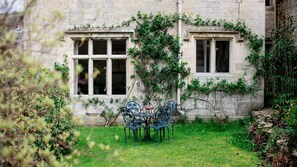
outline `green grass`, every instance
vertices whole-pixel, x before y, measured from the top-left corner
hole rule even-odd
[[[190,124],[176,125],[175,138],[169,144],[167,139],[157,145],[152,141],[148,143],[144,142],[139,142],[135,145],[133,144],[132,133],[126,144],[124,140],[123,126],[111,127],[78,127],[77,129],[81,134],[81,139],[76,147],[78,149],[84,154],[75,159],[79,162],[74,166],[83,166],[87,167],[94,166],[124,166],[134,167],[141,166],[194,166],[212,166],[216,167],[221,166],[257,166],[262,162],[257,158],[256,153],[250,151],[250,146],[246,146],[246,142],[241,146],[239,139],[235,139],[234,133],[237,132],[242,131],[243,127],[239,122],[224,124],[222,125],[214,122],[204,123],[198,121]],[[91,141],[95,142],[95,145],[92,151],[88,150],[86,137],[89,136]],[[104,147],[98,147],[102,143]],[[111,147],[108,149],[105,147]]]

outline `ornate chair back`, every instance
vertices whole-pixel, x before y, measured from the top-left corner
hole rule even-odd
[[[126,103],[125,109],[131,111],[133,114],[141,112],[141,107],[139,103],[135,101],[130,101]],[[136,116],[134,116],[135,119],[133,120],[135,124],[136,123],[145,123],[145,120],[143,118]]]
[[[156,111],[155,116],[155,123],[157,123],[168,124],[170,121],[170,108],[166,106],[163,106],[161,107]]]
[[[141,107],[139,103],[135,101],[130,101],[126,103],[126,109],[128,109],[134,113],[142,112],[141,111]]]
[[[125,123],[125,125],[128,125],[133,123],[134,116],[132,111],[128,109],[125,108],[123,112],[122,113],[123,119]]]
[[[170,114],[171,116],[176,112],[177,106],[175,102],[173,101],[169,101],[167,102],[166,102],[164,106],[168,107],[170,110]]]

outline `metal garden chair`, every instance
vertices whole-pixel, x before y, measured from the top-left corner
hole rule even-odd
[[[130,101],[126,103],[125,108],[128,109],[134,113],[138,113],[141,112],[142,109],[139,103],[135,101]],[[143,123],[147,122],[142,118],[138,117],[137,118],[136,116],[134,121],[136,122]]]
[[[132,130],[134,139],[134,145],[136,140],[137,142],[138,140],[138,131],[139,129],[141,132],[141,127],[144,127],[141,123],[135,122],[135,118],[133,113],[130,109],[124,108],[122,114],[125,124],[124,130],[125,138],[125,143],[127,140],[126,130],[128,127],[129,131],[129,136],[130,134],[130,129]]]
[[[169,128],[170,128],[168,124],[166,123],[169,121],[170,117],[170,109],[168,107],[164,106],[161,106],[155,113],[154,118],[154,122],[151,126],[150,124],[150,128],[153,128],[154,130],[156,144],[158,142],[157,137],[158,139],[158,134],[160,131],[160,141],[162,141],[162,129],[163,131],[163,139],[165,135],[165,128],[167,128],[168,132],[168,142],[170,142],[169,135]]]
[[[164,106],[168,107],[170,110],[170,118],[167,123],[172,126],[172,136],[174,140],[174,127],[173,116],[177,109],[177,106],[175,102],[173,101],[169,101],[165,103]]]

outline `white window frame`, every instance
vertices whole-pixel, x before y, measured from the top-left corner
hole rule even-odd
[[[195,68],[195,72],[194,76],[232,76],[232,60],[234,56],[234,51],[235,35],[231,34],[227,34],[221,33],[217,34],[216,32],[215,34],[209,33],[202,33],[200,34],[193,34],[193,38],[195,45]],[[196,44],[197,40],[210,40],[210,68],[209,66],[210,71],[208,72],[197,72],[196,67],[196,52],[197,46]],[[216,41],[229,41],[229,72],[216,72]]]
[[[233,39],[227,38],[195,38],[195,45],[198,39],[199,40],[210,40],[210,72],[197,72],[195,73],[202,74],[200,73],[205,74],[203,73],[210,74],[230,74],[231,72],[231,40]],[[216,72],[216,42],[218,41],[228,41],[229,43],[229,72]],[[195,46],[195,50],[197,49]],[[195,63],[196,65],[196,61],[195,59]],[[196,54],[195,56],[197,56]],[[196,72],[196,69],[195,70]]]
[[[128,71],[128,61],[127,54],[123,55],[112,55],[112,40],[126,40],[126,52],[130,45],[130,36],[126,35],[118,35],[112,36],[114,35],[94,36],[89,36],[79,35],[81,36],[71,37],[73,42],[72,48],[73,48],[71,60],[70,65],[71,74],[71,78],[70,80],[74,82],[71,83],[71,88],[70,92],[71,96],[76,97],[100,97],[104,98],[113,97],[125,97],[127,94],[127,88],[129,76]],[[126,61],[126,93],[122,95],[113,95],[112,92],[112,60],[114,59],[125,59]],[[107,90],[105,95],[97,95],[99,94],[94,95],[93,88],[94,88],[93,81],[93,60],[106,60],[106,88]],[[88,77],[89,75],[88,82],[88,94],[83,95],[77,94],[77,77],[75,73],[75,60],[80,60],[82,59],[88,59]],[[93,55],[93,41],[95,41],[96,40],[107,40],[107,55]],[[88,55],[80,55],[74,53],[77,52],[77,46],[75,46],[75,41],[78,41],[82,39],[80,38],[84,38],[87,40],[88,44]]]

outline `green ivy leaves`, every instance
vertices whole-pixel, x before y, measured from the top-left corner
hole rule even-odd
[[[137,20],[134,16],[131,20],[135,20],[137,24],[135,29],[136,35],[137,40],[134,41],[137,47],[131,48],[128,51],[128,53],[132,59],[132,63],[134,64],[135,70],[142,82],[144,86],[145,90],[145,101],[149,102],[152,100],[158,100],[162,97],[168,98],[173,96],[174,91],[177,87],[181,87],[185,83],[181,80],[188,75],[190,70],[186,68],[186,62],[179,63],[178,55],[180,51],[179,39],[168,32],[172,28],[174,27],[176,22],[178,18],[175,16],[164,15],[160,13],[156,15],[149,14],[151,15],[137,13]],[[181,78],[177,77],[181,75]]]

